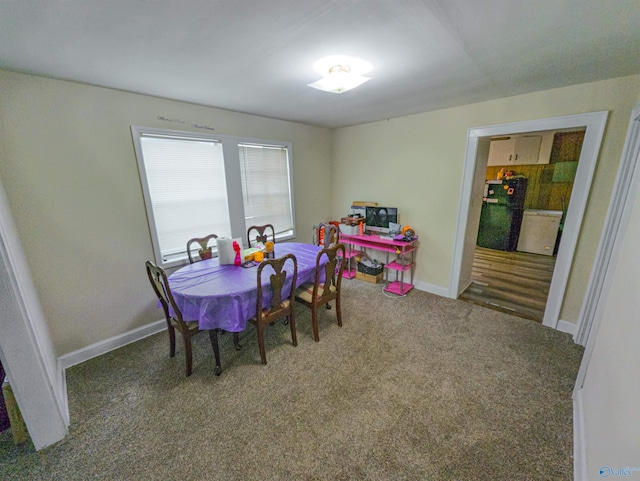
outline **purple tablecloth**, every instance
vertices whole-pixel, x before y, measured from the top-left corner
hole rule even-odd
[[[176,303],[181,310],[185,320],[198,320],[200,329],[222,329],[232,332],[240,332],[246,328],[247,321],[256,315],[257,291],[257,267],[247,268],[231,265],[219,265],[218,259],[214,258],[185,266],[171,274],[168,279]],[[316,257],[321,248],[310,244],[296,243],[277,243],[275,247],[275,256],[279,257],[292,252],[297,258],[298,267],[297,286],[309,282],[314,282]],[[268,285],[268,276],[266,272],[262,275]]]

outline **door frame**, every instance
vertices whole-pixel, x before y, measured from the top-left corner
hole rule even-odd
[[[578,344],[583,345],[585,349],[577,379],[574,394],[582,388],[600,324],[617,262],[628,227],[634,200],[640,193],[640,103],[632,111],[625,141],[610,202],[595,261],[591,273],[589,283],[580,314],[574,340]]]
[[[481,127],[470,128],[468,132],[460,200],[448,297],[457,298],[468,285],[468,281],[463,278],[462,273],[465,269],[470,272],[473,257],[469,251],[475,248],[475,239],[467,238],[477,233],[477,225],[470,225],[477,222],[477,216],[472,214],[471,210],[474,206],[472,192],[478,188],[479,179],[475,172],[481,167],[480,162],[484,162],[486,167],[487,157],[478,155],[480,139],[488,137],[542,131],[584,127],[586,129],[570,202],[566,214],[562,237],[560,242],[542,325],[557,329],[560,311],[586,206],[608,116],[608,111],[588,113]]]
[[[0,318],[0,358],[35,449],[39,450],[64,438],[68,431],[69,416],[65,374],[57,359],[47,324],[7,200],[3,186],[0,181],[0,304],[2,311]]]

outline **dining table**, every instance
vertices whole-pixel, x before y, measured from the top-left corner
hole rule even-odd
[[[208,330],[215,356],[215,375],[221,375],[221,367],[218,343],[218,333],[222,331],[237,333],[245,329],[249,320],[255,316],[257,311],[257,262],[247,262],[242,265],[226,264],[221,265],[217,257],[186,265],[170,274],[168,280],[173,297],[185,320],[198,320],[200,330]],[[276,258],[289,254],[295,254],[298,267],[296,287],[315,281],[316,258],[322,247],[311,244],[293,242],[275,243],[273,254]],[[263,300],[263,307],[267,307],[271,300],[271,289],[264,289]],[[264,275],[263,287],[269,286],[269,276]],[[292,267],[289,262],[284,266],[289,272]],[[290,285],[285,283],[286,293]],[[328,259],[324,256],[324,264]],[[241,347],[236,343],[236,349]],[[290,282],[290,276],[286,278]]]

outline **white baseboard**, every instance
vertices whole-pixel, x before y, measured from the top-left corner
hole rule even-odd
[[[431,293],[440,296],[445,297],[449,297],[449,292],[447,288],[446,288],[419,281],[414,282],[414,287],[419,290]]]
[[[166,329],[166,320],[162,320],[151,323],[106,340],[94,344],[73,352],[60,356],[58,359],[59,366],[64,370],[68,368],[131,343],[162,331]]]
[[[574,481],[588,481],[586,458],[585,431],[583,406],[582,397],[582,389],[579,390],[575,391],[573,397],[573,417],[574,433],[573,437],[574,441]]]
[[[556,330],[567,333],[571,334],[572,336],[575,334],[577,325],[574,323],[560,319],[557,324],[556,329]]]

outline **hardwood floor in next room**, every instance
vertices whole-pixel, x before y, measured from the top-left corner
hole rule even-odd
[[[536,321],[542,322],[556,259],[556,257],[520,252],[507,252],[477,247],[475,251],[471,285],[460,295],[460,299]]]

